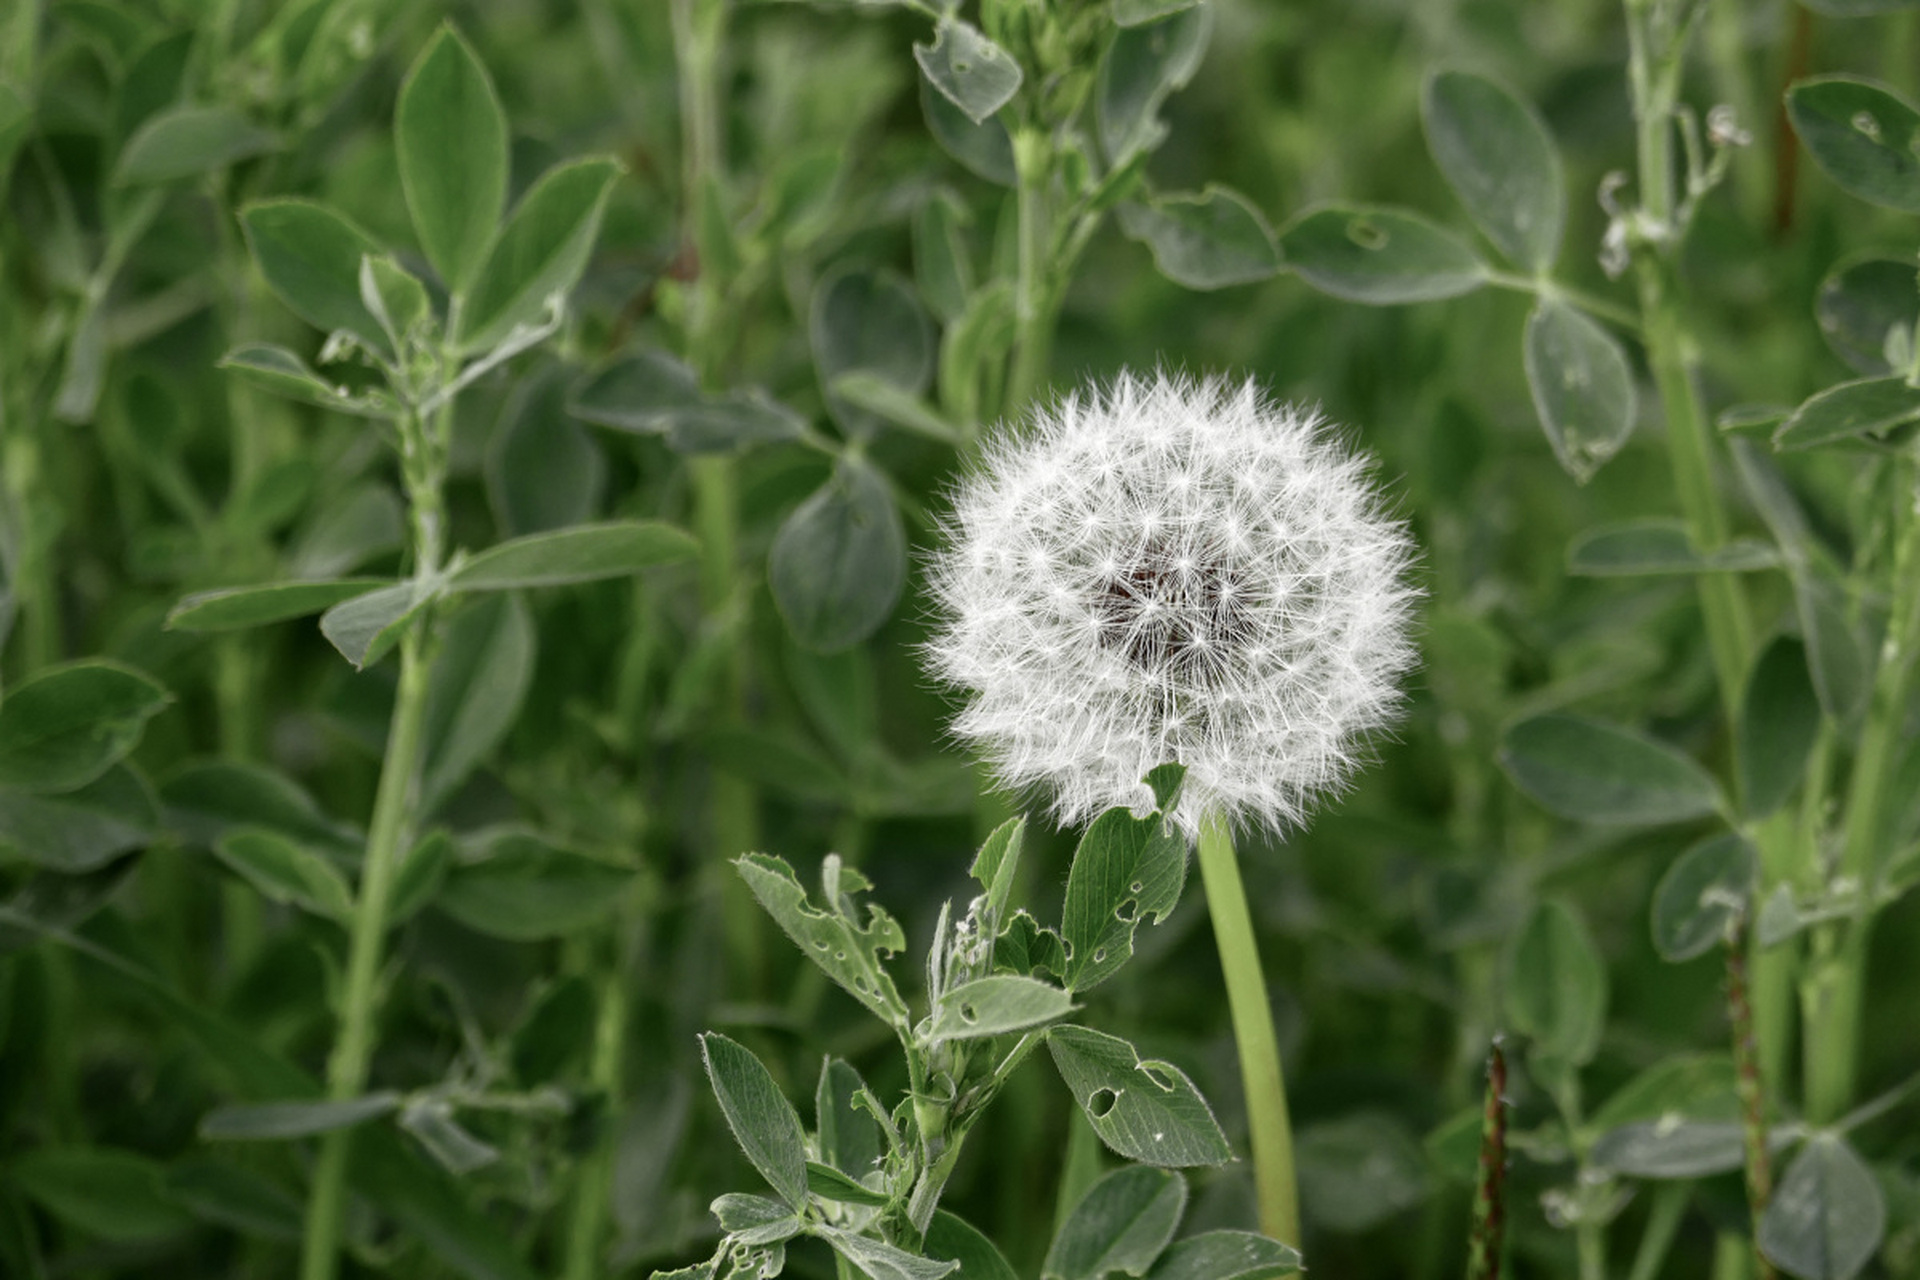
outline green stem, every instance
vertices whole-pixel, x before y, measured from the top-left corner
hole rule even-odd
[[[1853,768],[1844,818],[1844,841],[1839,872],[1857,887],[1857,905],[1836,959],[1808,1009],[1810,1024],[1806,1106],[1809,1120],[1820,1125],[1837,1119],[1851,1105],[1856,1087],[1869,939],[1878,882],[1887,803],[1906,742],[1903,723],[1913,694],[1916,648],[1920,643],[1920,517],[1909,494],[1893,565],[1894,595],[1872,695]]]
[[[401,639],[399,685],[387,749],[380,776],[359,891],[350,927],[349,952],[338,1037],[328,1069],[328,1098],[343,1101],[364,1092],[371,1060],[379,975],[395,876],[405,848],[423,754],[423,729],[430,673],[428,637],[418,623]],[[302,1280],[331,1280],[336,1275],[352,1130],[331,1130],[323,1140],[308,1204],[301,1274]]]
[[[1694,1188],[1690,1181],[1665,1181],[1656,1184],[1647,1220],[1627,1280],[1656,1280],[1669,1255]]]
[[[602,1272],[602,1244],[612,1188],[614,1145],[610,1138],[601,1141],[584,1161],[574,1195],[573,1212],[569,1229],[565,1280],[595,1280]],[[603,976],[590,1077],[595,1087],[610,1101],[620,1095],[627,1017],[627,994],[621,981],[621,966],[615,966]]]
[[[1270,1237],[1297,1247],[1300,1243],[1298,1196],[1293,1149],[1278,1043],[1251,918],[1231,833],[1220,815],[1211,812],[1202,818],[1198,846],[1198,859],[1225,980],[1247,1107],[1261,1230]]]
[[[1606,1240],[1604,1226],[1583,1218],[1576,1228],[1575,1233],[1580,1280],[1606,1280],[1607,1274]]]
[[[1057,305],[1053,299],[1048,194],[1051,178],[1052,152],[1047,137],[1036,129],[1025,129],[1016,137],[1014,145],[1017,178],[1018,266],[1015,300],[1016,334],[1012,369],[1005,392],[1005,408],[1009,413],[1024,409],[1044,382],[1050,358],[1052,333]]]

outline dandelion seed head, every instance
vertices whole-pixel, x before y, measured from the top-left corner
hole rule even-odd
[[[1191,834],[1210,809],[1238,825],[1282,831],[1302,823],[1317,797],[1342,788],[1357,767],[1370,734],[1392,722],[1400,709],[1399,679],[1415,662],[1408,617],[1418,592],[1407,580],[1412,543],[1371,484],[1368,461],[1347,450],[1315,410],[1268,402],[1253,383],[1123,375],[1109,386],[1077,392],[986,447],[981,464],[957,489],[944,548],[933,558],[930,584],[942,620],[925,652],[931,672],[966,695],[952,731],[984,754],[1006,786],[1050,792],[1058,819],[1077,823],[1114,804],[1152,804],[1139,780],[1156,765],[1177,760],[1188,772],[1174,820]]]

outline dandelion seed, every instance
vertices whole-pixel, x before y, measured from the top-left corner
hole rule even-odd
[[[983,752],[1009,787],[1047,789],[1061,821],[1079,821],[1115,804],[1149,804],[1139,780],[1155,765],[1175,760],[1188,770],[1175,821],[1192,836],[1209,810],[1233,823],[1282,830],[1301,823],[1317,797],[1342,787],[1358,763],[1367,735],[1393,720],[1402,699],[1396,681],[1414,662],[1407,617],[1417,593],[1405,577],[1412,544],[1370,483],[1367,462],[1344,448],[1315,411],[1265,401],[1253,384],[1123,376],[1109,387],[1078,393],[987,448],[983,466],[961,485],[931,582],[945,620],[926,650],[932,672],[969,695],[953,731]]]

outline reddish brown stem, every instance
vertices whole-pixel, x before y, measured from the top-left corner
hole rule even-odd
[[[1499,1280],[1504,1228],[1504,1187],[1507,1161],[1506,1144],[1507,1131],[1506,1066],[1502,1045],[1497,1036],[1489,1051],[1488,1074],[1469,1266],[1467,1280]]]
[[[1736,1077],[1736,1090],[1741,1104],[1746,1158],[1746,1185],[1754,1238],[1755,1277],[1759,1280],[1775,1280],[1775,1270],[1758,1247],[1759,1224],[1772,1195],[1772,1173],[1766,1131],[1765,1097],[1755,1036],[1748,981],[1748,928],[1744,914],[1731,929],[1725,945],[1726,993]]]

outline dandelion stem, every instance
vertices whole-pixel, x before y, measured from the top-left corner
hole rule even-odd
[[[1292,1140],[1276,1033],[1247,900],[1230,831],[1220,815],[1211,812],[1202,819],[1198,843],[1198,859],[1225,980],[1244,1087],[1262,1232],[1296,1248],[1300,1242],[1298,1199]]]

